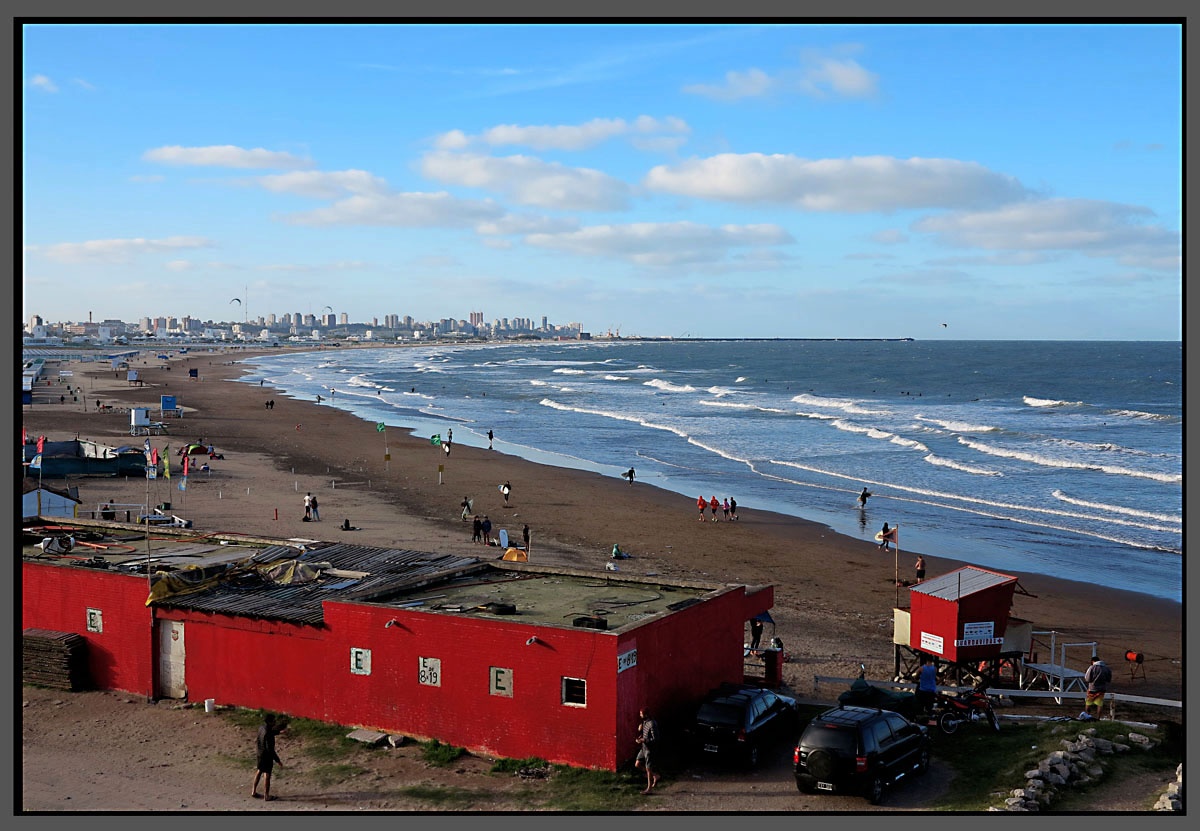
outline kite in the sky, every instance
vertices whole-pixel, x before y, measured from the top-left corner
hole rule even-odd
[[[235,302],[241,305],[241,300],[238,298],[233,298],[230,302],[231,304]]]

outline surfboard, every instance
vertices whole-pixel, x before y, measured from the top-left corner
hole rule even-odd
[[[507,549],[509,546],[509,539],[507,530],[503,529],[499,531],[499,537],[500,547]]]
[[[881,531],[875,534],[875,540],[882,542],[884,541],[895,542],[897,538],[898,525],[890,529],[886,535]]]
[[[501,493],[505,493],[505,489],[506,490],[504,485],[498,485],[498,489]]]

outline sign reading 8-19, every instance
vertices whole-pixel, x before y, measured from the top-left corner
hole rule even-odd
[[[441,683],[441,662],[439,658],[435,658],[419,657],[418,678],[420,684],[440,687]]]

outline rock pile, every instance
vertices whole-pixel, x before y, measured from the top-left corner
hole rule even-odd
[[[1171,812],[1183,812],[1183,762],[1177,766],[1175,779],[1168,783],[1166,790],[1158,799],[1154,806],[1154,811]]]
[[[1049,807],[1055,796],[1065,788],[1080,787],[1097,781],[1104,775],[1103,758],[1130,751],[1134,746],[1147,752],[1157,746],[1157,742],[1142,734],[1132,731],[1127,735],[1116,736],[1112,741],[1097,737],[1095,728],[1089,728],[1079,733],[1076,739],[1063,739],[1062,749],[1053,751],[1034,768],[1025,772],[1025,785],[1008,792],[1002,805],[989,807],[989,811],[1036,812]],[[1178,808],[1162,809],[1155,805],[1155,810],[1182,810],[1182,763],[1179,768],[1175,791],[1178,795]]]

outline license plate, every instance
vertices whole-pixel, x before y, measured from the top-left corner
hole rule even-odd
[[[821,782],[817,782],[816,786],[818,790],[829,791],[833,791],[835,787],[833,783]]]
[[[717,753],[719,749],[717,745],[713,744],[705,744],[704,747],[705,752]]]

